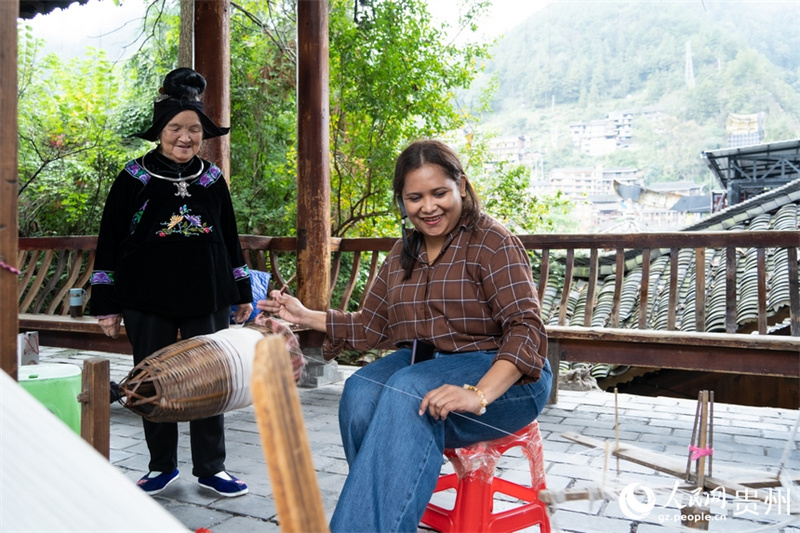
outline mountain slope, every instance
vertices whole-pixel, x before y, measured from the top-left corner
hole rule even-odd
[[[648,170],[648,181],[707,180],[707,172],[697,161],[700,151],[725,146],[725,123],[730,114],[764,113],[766,128],[765,142],[800,137],[800,1],[722,2],[695,0],[683,2],[639,1],[574,1],[553,3],[512,30],[495,45],[485,75],[465,97],[467,104],[477,101],[477,90],[486,86],[486,77],[495,76],[498,86],[491,112],[482,118],[482,125],[503,135],[529,135],[535,148],[544,152],[547,165],[588,163],[585,157],[570,150],[569,123],[602,118],[614,110],[634,111],[634,154],[616,154],[607,162],[632,164]],[[648,121],[646,113],[657,109],[661,114],[657,122]],[[681,167],[679,161],[693,160],[689,167]]]

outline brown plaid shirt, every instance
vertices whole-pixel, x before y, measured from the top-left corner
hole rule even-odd
[[[461,225],[449,235],[440,258],[431,265],[424,250],[420,253],[410,279],[403,280],[405,273],[400,264],[402,241],[398,241],[382,265],[378,275],[367,296],[361,311],[352,314],[330,309],[327,313],[327,336],[322,351],[329,360],[344,349],[364,350],[409,344],[415,339],[424,340],[444,352],[467,352],[481,350],[497,350],[496,360],[509,360],[523,373],[523,383],[537,380],[546,358],[547,339],[527,253],[520,241],[497,221],[484,214],[474,226]]]

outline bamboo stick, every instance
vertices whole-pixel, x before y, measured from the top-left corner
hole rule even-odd
[[[289,354],[283,337],[272,334],[257,343],[252,380],[253,404],[275,498],[281,532],[287,533],[327,533],[329,529],[326,522],[323,504],[311,456],[310,447],[304,425],[300,402],[290,366]]]
[[[702,391],[698,393],[698,400],[696,406],[696,412],[693,424],[692,437],[691,435],[690,445],[695,445],[700,415],[702,395]],[[687,456],[686,470],[684,480],[688,483],[691,479],[691,457],[692,453],[690,449]]]
[[[707,446],[708,428],[708,391],[701,391],[701,412],[699,440],[697,446],[701,452],[705,450]],[[696,477],[698,487],[704,487],[706,456],[701,454],[697,460],[696,469]]]

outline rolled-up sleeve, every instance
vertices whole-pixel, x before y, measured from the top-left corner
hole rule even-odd
[[[523,382],[538,380],[545,362],[547,350],[547,337],[545,328],[541,318],[540,307],[533,280],[530,263],[524,247],[515,236],[509,235],[503,241],[502,245],[492,253],[487,255],[485,276],[483,281],[485,294],[491,295],[488,300],[494,320],[500,325],[503,332],[495,360],[506,360],[512,362],[523,374]]]
[[[387,317],[386,288],[387,263],[384,263],[368,293],[361,311],[350,313],[333,309],[327,310],[326,323],[326,337],[323,344],[323,357],[327,360],[333,359],[344,350],[351,350],[364,351],[382,346],[388,339],[387,333],[388,325]]]

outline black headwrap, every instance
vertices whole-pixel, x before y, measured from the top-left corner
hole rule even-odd
[[[203,128],[203,138],[208,139],[224,135],[229,132],[230,128],[217,126],[209,117],[204,114],[204,105],[200,99],[206,87],[206,80],[202,75],[190,68],[179,68],[170,72],[165,78],[163,86],[160,90],[161,95],[154,103],[152,127],[145,131],[132,135],[150,141],[156,141],[163,129],[174,116],[185,110],[193,110],[198,114]]]

